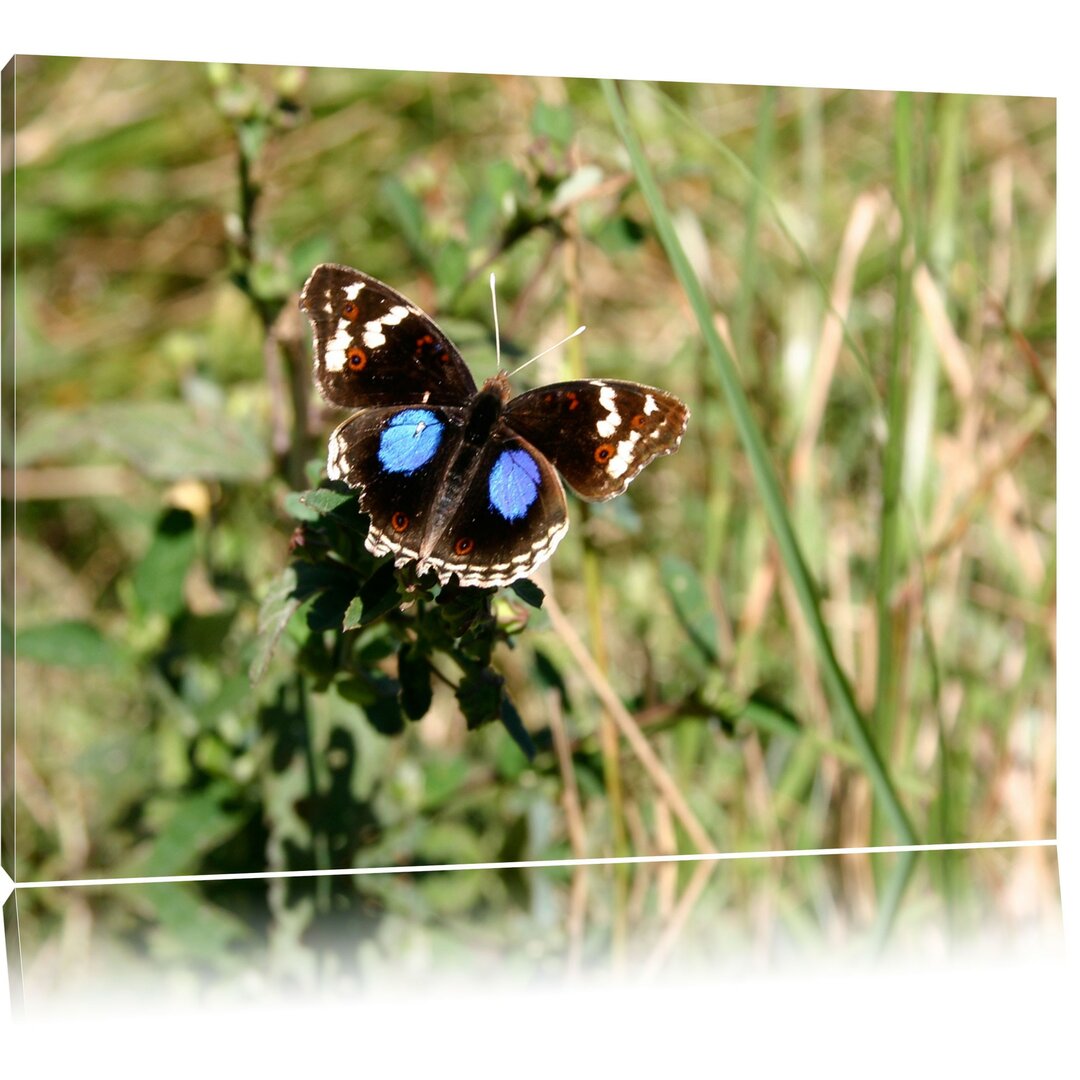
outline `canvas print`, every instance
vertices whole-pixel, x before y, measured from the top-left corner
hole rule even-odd
[[[220,939],[312,927],[370,909],[370,878],[285,879],[229,890],[214,875],[497,865],[386,891],[376,904],[476,918],[491,905],[534,912],[541,896],[563,925],[618,938],[708,891],[692,875],[646,865],[593,868],[590,901],[570,867],[539,876],[513,869],[522,863],[1051,839],[1055,836],[1056,496],[1056,102],[1039,98],[20,56],[5,69],[3,466],[4,866],[17,883],[97,881],[107,926],[215,927]],[[814,925],[833,887],[861,925],[885,934],[910,906],[977,903],[997,914],[1056,911],[1057,873],[1050,850],[1021,878],[859,853],[780,911]],[[72,904],[42,888],[18,891],[26,926],[63,925]],[[108,890],[109,880],[181,876],[187,885]]]

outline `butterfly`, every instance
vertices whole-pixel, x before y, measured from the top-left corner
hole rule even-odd
[[[542,386],[512,397],[507,374],[501,370],[478,389],[460,353],[430,317],[398,292],[369,275],[341,265],[323,264],[314,268],[300,295],[300,306],[313,324],[314,378],[328,403],[357,410],[329,435],[327,475],[358,490],[359,506],[371,519],[365,546],[376,556],[393,555],[396,567],[414,560],[418,575],[432,570],[444,586],[455,575],[462,586],[501,587],[530,574],[552,554],[568,529],[567,505],[559,473],[578,495],[593,502],[618,496],[652,459],[677,450],[690,414],[682,401],[665,391],[632,382],[601,379],[569,381]]]

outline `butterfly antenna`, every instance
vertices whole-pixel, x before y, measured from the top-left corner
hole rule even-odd
[[[570,334],[524,363],[509,373],[509,377],[514,376],[530,364],[558,348],[581,334],[586,330],[586,325],[581,325],[574,332]]]
[[[497,360],[497,369],[501,369],[501,350],[495,282],[495,274],[492,272],[489,279],[492,297],[493,308],[495,337]]]

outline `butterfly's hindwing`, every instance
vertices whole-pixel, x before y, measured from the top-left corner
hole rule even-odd
[[[437,500],[437,494],[460,445],[464,408],[410,406],[371,408],[355,414],[339,426],[330,436],[327,469],[330,480],[340,479],[358,490],[360,507],[372,518],[365,546],[375,555],[393,554],[397,563],[419,558],[422,543]]]
[[[555,549],[568,528],[566,500],[562,486],[550,461],[500,424],[480,452],[478,464],[455,509],[422,567],[434,569],[444,584],[455,573],[461,585],[479,587],[503,586],[532,573]]]
[[[619,495],[648,463],[658,456],[673,453],[678,447],[690,416],[687,407],[678,399],[665,391],[631,382],[611,380],[583,380],[540,386],[513,399],[507,404],[503,421],[552,461],[565,480],[583,498],[598,502]]]
[[[312,321],[314,336],[314,367],[316,380],[324,397],[332,404],[354,408],[371,406],[416,403],[465,405],[476,393],[475,383],[459,352],[433,321],[407,299],[375,278],[346,267],[323,263],[312,272],[301,293],[300,305]]]

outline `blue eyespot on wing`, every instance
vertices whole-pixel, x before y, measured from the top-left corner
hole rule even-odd
[[[514,521],[524,517],[537,498],[541,477],[539,467],[531,455],[522,448],[502,450],[489,473],[488,486],[490,504],[505,520]]]
[[[441,442],[444,424],[435,413],[427,409],[411,408],[394,414],[380,435],[378,457],[383,468],[388,472],[410,474],[427,464],[435,455]]]

